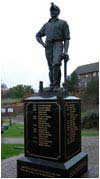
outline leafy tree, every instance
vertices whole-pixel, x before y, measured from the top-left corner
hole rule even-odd
[[[47,92],[49,89],[49,87],[44,87],[43,90],[45,92]]]
[[[34,92],[34,91],[31,86],[25,85],[19,84],[21,85],[18,85],[9,89],[9,95],[8,93],[9,97],[14,98],[21,98],[26,95],[29,94],[33,94]]]
[[[78,78],[76,72],[74,72],[70,75],[72,76],[69,76],[67,81],[68,89],[70,92],[73,92],[78,90]]]
[[[88,99],[95,100],[98,105],[99,101],[99,80],[97,79],[92,79],[92,80],[88,82],[86,92],[86,98]]]

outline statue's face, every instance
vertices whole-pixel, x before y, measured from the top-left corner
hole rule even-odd
[[[51,9],[50,14],[52,18],[57,17],[58,17],[59,13],[58,10],[52,10]]]

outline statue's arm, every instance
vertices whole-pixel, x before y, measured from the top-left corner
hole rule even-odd
[[[36,36],[37,41],[44,47],[45,47],[45,43],[43,41],[41,36],[37,33]]]
[[[66,54],[67,56],[69,46],[70,34],[69,27],[67,23],[68,22],[64,22],[63,30],[64,40],[64,54]]]
[[[67,55],[68,51],[69,44],[69,40],[67,39],[65,40],[64,41],[64,54]]]
[[[42,37],[45,36],[45,24],[41,29],[36,35],[36,40],[44,47],[45,47],[45,43],[43,42]]]

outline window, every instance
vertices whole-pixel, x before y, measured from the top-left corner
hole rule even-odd
[[[6,108],[1,108],[1,113],[5,113],[6,112]]]
[[[87,82],[84,83],[85,89],[87,86]]]
[[[81,89],[81,85],[82,86],[80,82],[79,81],[79,86]]]
[[[93,77],[97,76],[96,75],[96,72],[93,72]]]
[[[8,108],[8,112],[13,112],[13,108]]]
[[[81,75],[78,75],[78,79],[81,79],[80,76]]]
[[[87,79],[88,75],[88,74],[85,75]]]

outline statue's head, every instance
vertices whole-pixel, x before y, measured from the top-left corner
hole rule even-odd
[[[58,16],[60,13],[60,8],[53,3],[51,3],[50,12],[50,14],[52,18],[57,17],[58,17]]]

